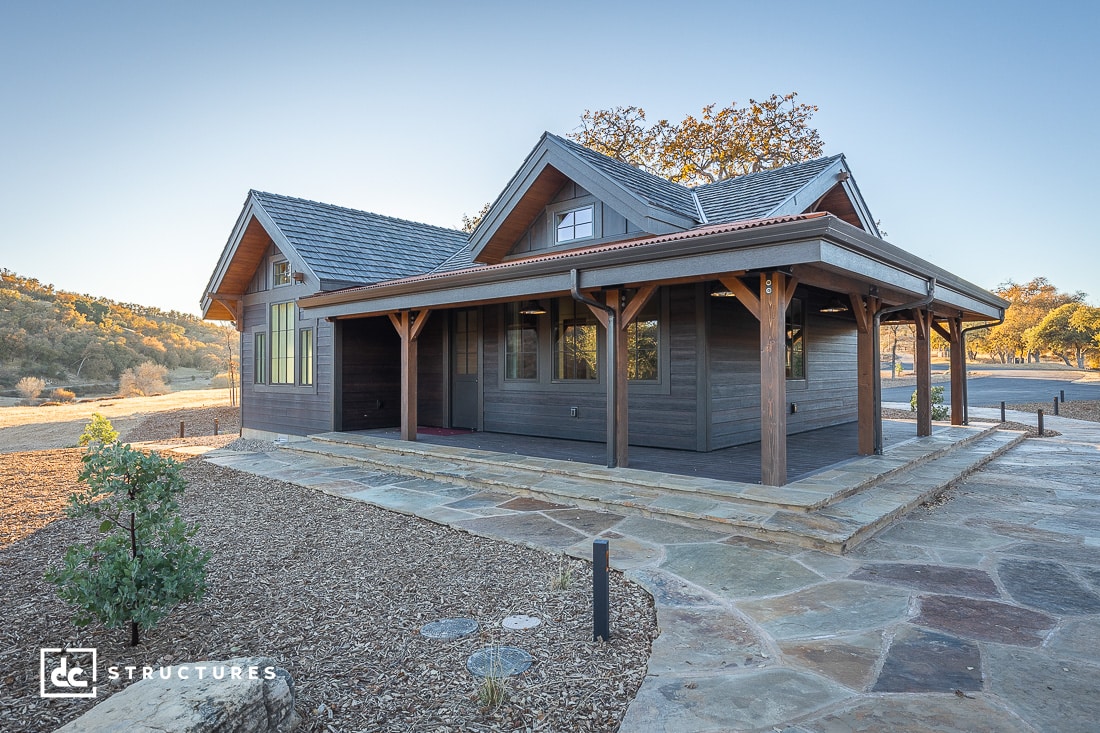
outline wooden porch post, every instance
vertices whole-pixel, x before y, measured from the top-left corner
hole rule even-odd
[[[787,449],[786,432],[787,422],[786,381],[786,310],[797,284],[797,279],[780,272],[760,274],[759,295],[748,289],[736,276],[722,276],[720,280],[760,322],[761,458],[761,480],[764,485],[781,486],[787,481]]]
[[[951,409],[951,425],[963,425],[965,421],[965,383],[967,378],[966,369],[966,360],[965,339],[962,333],[962,319],[957,317],[950,320],[950,349]]]
[[[932,431],[931,390],[931,353],[930,346],[931,312],[921,309],[917,309],[914,315],[915,329],[916,333],[914,351],[916,378],[917,406],[917,436],[930,436]]]
[[[387,314],[397,331],[401,341],[401,417],[400,436],[402,440],[415,441],[417,432],[417,340],[430,314],[430,310],[425,309],[414,315],[408,310]]]
[[[786,276],[780,272],[760,274],[760,373],[761,407],[761,480],[764,485],[783,486],[787,482],[786,399],[786,309],[787,305]]]
[[[874,322],[874,313],[878,306],[878,299],[873,297],[864,298],[856,293],[851,293],[849,297],[856,320],[857,328],[857,397],[858,455],[874,455],[875,410],[874,397],[875,380],[879,378],[879,355],[875,353]]]

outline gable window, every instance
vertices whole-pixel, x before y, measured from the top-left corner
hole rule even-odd
[[[660,298],[653,296],[627,329],[628,370],[628,379],[635,381],[656,381],[659,377],[660,330],[659,326]]]
[[[294,336],[296,315],[294,302],[272,304],[271,309],[270,327],[271,339],[271,359],[270,384],[293,384],[295,380],[295,341]]]
[[[569,297],[558,298],[554,303],[553,314],[554,329],[553,338],[554,349],[553,368],[553,380],[596,380],[598,376],[598,348],[597,339],[598,321],[585,305],[578,302]]]
[[[291,273],[289,261],[283,261],[275,262],[273,266],[273,286],[289,285],[291,281]]]
[[[258,384],[265,384],[267,381],[267,362],[266,333],[262,332],[256,332],[254,338],[253,383]]]
[[[535,310],[529,304],[509,303],[506,308],[505,345],[505,378],[509,380],[538,380],[538,315],[524,310]]]
[[[594,205],[588,205],[581,207],[559,212],[554,215],[554,219],[556,230],[556,237],[555,241],[559,244],[584,239],[594,238]]]
[[[804,333],[805,313],[803,300],[799,298],[792,298],[786,313],[786,379],[791,380],[806,380],[805,357],[805,342]]]
[[[298,383],[302,385],[313,385],[313,379],[314,334],[312,328],[304,328],[299,331],[298,338],[298,352],[299,368]]]

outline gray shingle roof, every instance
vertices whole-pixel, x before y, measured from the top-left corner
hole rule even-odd
[[[465,247],[468,235],[464,232],[322,203],[251,190],[251,195],[276,224],[305,262],[321,280],[349,284],[367,284],[429,272]]]
[[[580,157],[587,163],[652,205],[657,206],[698,221],[698,212],[692,196],[691,189],[646,172],[592,150],[577,143],[547,132],[548,137],[552,138]]]
[[[724,223],[766,217],[770,215],[793,194],[807,184],[842,156],[836,155],[765,171],[745,175],[698,187],[694,189],[709,223]]]

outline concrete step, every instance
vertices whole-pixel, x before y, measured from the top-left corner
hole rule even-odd
[[[854,459],[787,486],[774,487],[627,469],[614,469],[575,462],[395,440],[355,433],[325,433],[284,447],[298,453],[364,465],[376,470],[444,481],[480,490],[503,492],[592,509],[663,518],[682,524],[839,553],[845,552],[886,526],[894,519],[934,496],[1023,438],[1022,434],[999,432],[993,425],[968,428],[945,428],[926,438],[917,438],[897,445],[885,455]]]

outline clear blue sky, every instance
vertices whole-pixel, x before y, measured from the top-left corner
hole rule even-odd
[[[1100,242],[1091,215],[1099,205],[1100,3],[989,2],[855,3],[666,2],[400,2],[376,9],[366,2],[0,2],[0,265],[64,289],[193,313],[250,187],[453,227],[498,194],[543,131],[570,133],[584,110],[634,104],[656,117],[678,119],[712,101],[721,105],[792,91],[821,109],[814,119],[829,153],[845,153],[866,200],[894,243],[986,288],[1043,274],[1062,290],[1083,290],[1100,303]]]

